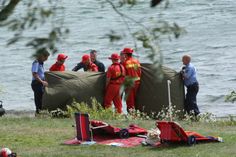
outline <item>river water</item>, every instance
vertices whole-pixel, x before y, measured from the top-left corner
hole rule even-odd
[[[236,12],[235,8],[236,4],[236,0],[190,0],[192,1],[182,0],[174,1],[170,0],[169,8],[165,10],[158,8],[151,9],[147,0],[142,0],[138,5],[132,8],[122,8],[122,11],[134,18],[146,24],[150,23],[149,17],[156,19],[163,18],[171,23],[175,22],[186,29],[187,33],[177,40],[173,39],[170,41],[164,38],[161,42],[161,47],[164,57],[164,65],[179,71],[182,65],[181,60],[181,56],[187,53],[192,56],[192,63],[196,66],[200,85],[200,90],[198,96],[198,104],[201,112],[210,112],[218,116],[236,115],[236,103],[224,103],[224,95],[235,89],[236,79],[235,51],[236,47]],[[88,49],[95,49],[99,51],[99,60],[103,61],[107,67],[110,63],[107,58],[112,52],[119,51],[124,47],[128,46],[133,47],[133,40],[127,35],[123,40],[113,44],[104,36],[112,29],[125,34],[126,28],[121,19],[112,9],[109,5],[104,4],[102,8],[98,1],[90,0],[77,1],[73,0],[69,1],[63,0],[58,4],[65,7],[64,12],[59,15],[64,17],[65,25],[71,30],[67,40],[59,46],[62,51],[69,55],[69,59],[65,62],[67,70],[71,70],[81,58],[82,54],[86,53]],[[29,57],[34,53],[31,49],[25,47],[23,41],[9,47],[5,46],[7,39],[13,35],[4,29],[0,28],[1,33],[0,38],[0,69],[1,73],[0,82],[0,90],[1,88],[0,98],[3,102],[4,108],[11,110],[34,110],[33,93],[30,86],[31,80],[31,66],[33,59]],[[45,65],[47,70],[55,61],[56,55],[50,56]],[[28,32],[29,35],[40,35],[46,32],[48,26],[37,31]],[[143,62],[149,62],[144,52],[139,52],[139,59]],[[23,12],[22,7],[18,7],[16,12]],[[138,29],[138,26],[131,25],[131,29]],[[157,15],[161,11],[161,17]]]

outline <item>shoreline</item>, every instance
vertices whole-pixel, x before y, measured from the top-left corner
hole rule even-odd
[[[1,117],[5,116],[6,117],[35,117],[35,111],[33,110],[5,110],[5,114]],[[225,116],[217,117],[215,115],[216,120],[222,119],[223,120],[228,120],[226,119],[230,120],[231,119],[236,120],[236,115],[227,115],[229,116]]]
[[[2,116],[5,116],[10,117],[8,116],[13,117],[35,117],[35,111],[33,110],[5,110],[5,114]]]

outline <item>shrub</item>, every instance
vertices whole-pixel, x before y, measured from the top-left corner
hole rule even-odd
[[[68,106],[67,107],[68,116],[69,114],[71,118],[72,117],[73,117],[75,112],[77,112],[88,113],[92,119],[103,119],[110,120],[119,119],[123,116],[113,112],[112,109],[105,109],[95,98],[91,98],[91,107],[87,104],[84,102],[79,103],[75,101],[73,101],[72,105]]]

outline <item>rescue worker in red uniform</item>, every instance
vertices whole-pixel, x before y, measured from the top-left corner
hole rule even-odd
[[[65,71],[65,66],[64,64],[65,60],[69,57],[64,54],[58,54],[56,63],[51,66],[49,70],[52,71]]]
[[[91,61],[90,56],[86,54],[82,56],[82,61],[75,66],[72,70],[73,71],[77,71],[83,68],[84,71],[89,71],[98,72],[98,66],[96,65],[92,62]]]
[[[126,79],[133,79],[134,81],[134,83],[132,87],[128,87],[125,91],[125,92],[127,96],[126,102],[127,108],[127,112],[131,112],[129,111],[136,108],[135,103],[136,94],[138,90],[140,85],[141,71],[141,67],[140,62],[136,59],[132,57],[133,49],[129,48],[125,48],[121,51],[125,56],[125,60],[123,64],[124,67],[126,71]]]
[[[106,90],[104,100],[104,107],[106,108],[110,108],[112,104],[112,100],[113,102],[117,113],[122,113],[122,102],[120,90],[122,84],[123,84],[125,76],[125,70],[122,64],[119,63],[119,59],[120,59],[119,55],[116,53],[114,53],[108,58],[112,60],[112,65],[108,68],[106,76]]]

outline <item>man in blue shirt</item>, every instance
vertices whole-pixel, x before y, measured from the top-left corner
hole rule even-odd
[[[42,108],[42,98],[44,91],[44,87],[47,86],[48,86],[48,84],[45,80],[44,71],[45,73],[44,67],[44,63],[48,58],[49,54],[47,50],[45,49],[41,49],[39,54],[36,55],[36,59],[32,64],[32,70],[31,68],[32,74],[32,81],[31,86],[34,93],[34,98],[36,110],[36,114],[38,114]]]
[[[196,70],[194,66],[190,63],[191,61],[191,56],[189,55],[184,55],[182,58],[182,60],[184,67],[183,67],[181,72],[183,77],[184,83],[187,89],[187,93],[185,97],[185,105],[184,103],[185,111],[189,114],[194,113],[195,117],[196,116],[200,113],[199,109],[197,105],[197,102],[196,97],[199,90],[199,86],[198,82],[196,78]]]

